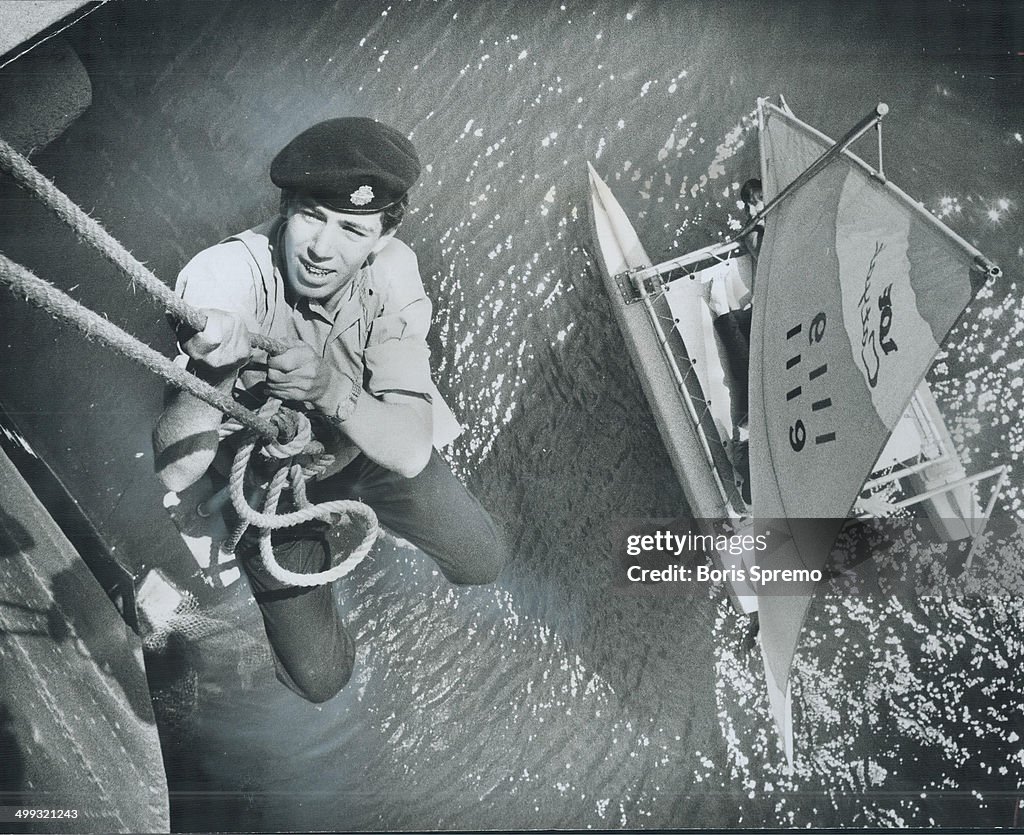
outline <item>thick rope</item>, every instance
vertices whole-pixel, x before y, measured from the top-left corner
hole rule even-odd
[[[48,313],[57,320],[73,325],[88,338],[98,340],[118,353],[140,364],[159,375],[168,382],[211,405],[253,430],[269,442],[278,441],[279,431],[277,424],[240,405],[229,395],[216,389],[119,328],[108,320],[92,311],[20,265],[0,253],[0,282],[9,285],[14,293],[22,296]]]
[[[229,488],[232,504],[241,521],[223,546],[226,551],[233,551],[247,527],[251,525],[261,529],[259,544],[261,557],[268,573],[278,581],[291,586],[309,587],[323,585],[347,575],[362,561],[373,547],[379,532],[378,520],[373,510],[362,502],[350,500],[336,500],[314,505],[307,500],[303,471],[301,465],[283,463],[272,477],[262,512],[257,511],[249,504],[244,491],[245,474],[257,441],[250,437],[240,447],[234,458],[229,479]],[[360,515],[366,524],[367,532],[362,542],[346,559],[326,570],[314,573],[297,573],[284,568],[277,562],[272,550],[271,535],[273,530],[290,527],[315,520],[336,524],[341,516],[352,518]],[[278,515],[276,509],[285,486],[289,481],[298,510]],[[273,412],[279,407],[279,402],[271,398],[260,411],[261,417]]]
[[[352,572],[366,557],[376,541],[379,531],[376,515],[368,506],[356,501],[337,500],[316,505],[311,505],[304,509],[318,512],[318,517],[333,523],[332,516],[339,513],[349,516],[362,515],[368,526],[363,542],[344,560],[323,571],[314,573],[298,573],[286,569],[278,563],[273,552],[270,529],[263,529],[260,538],[260,554],[267,572],[278,581],[292,586],[309,587],[323,585],[341,578]],[[282,467],[275,476],[267,496],[264,515],[274,513],[285,483],[289,475],[288,468]],[[294,479],[296,469],[300,470],[298,477],[301,484],[301,468],[294,467],[291,474]],[[278,520],[286,515],[273,517]]]
[[[94,219],[84,212],[81,208],[34,167],[29,160],[0,138],[0,167],[9,173],[19,185],[37,196],[47,208],[74,230],[81,240],[96,250],[129,277],[133,285],[139,284],[172,315],[198,331],[202,331],[206,324],[206,315],[182,299],[133,256]],[[287,344],[261,334],[250,334],[250,345],[272,353],[281,353],[287,348]]]
[[[251,455],[255,447],[255,440],[251,439],[242,444],[235,456],[232,466],[229,480],[231,500],[242,520],[256,527],[270,529],[277,529],[289,527],[314,520],[331,521],[328,517],[331,513],[348,514],[353,511],[369,519],[372,512],[368,507],[360,502],[345,500],[338,500],[317,505],[309,505],[285,514],[275,514],[271,512],[260,512],[250,506],[245,498],[243,489],[244,477]]]

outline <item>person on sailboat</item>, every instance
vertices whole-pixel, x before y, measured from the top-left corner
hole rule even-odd
[[[750,340],[752,307],[749,303],[741,308],[733,307],[724,282],[715,281],[711,284],[708,302],[713,318],[714,328],[724,348],[725,360],[732,380],[731,393],[734,434],[728,450],[730,460],[736,473],[736,481],[745,503],[750,504],[748,437],[748,381],[750,357]],[[755,218],[764,208],[762,185],[758,178],[750,178],[741,185],[740,196],[746,216],[745,225]],[[756,264],[764,232],[763,220],[741,239],[743,247]]]
[[[764,208],[763,192],[761,180],[757,178],[751,178],[744,182],[740,191],[740,198],[743,203],[748,222],[756,217]],[[760,220],[754,227],[742,240],[745,249],[756,262],[760,249],[764,233],[764,221]]]
[[[508,557],[495,523],[435,450],[462,431],[431,380],[427,337],[432,315],[413,251],[394,236],[421,168],[415,148],[403,133],[368,118],[341,118],[321,122],[298,135],[273,159],[269,178],[282,190],[279,216],[198,253],[179,274],[176,292],[208,315],[204,331],[178,332],[182,360],[197,375],[253,408],[271,396],[308,415],[314,436],[333,458],[307,487],[312,502],[359,498],[371,507],[385,527],[423,549],[452,584],[493,583]],[[341,623],[330,584],[307,588],[288,587],[269,576],[259,556],[256,532],[239,542],[237,553],[259,605],[280,681],[307,700],[320,703],[334,696],[349,680],[355,658],[354,643]],[[173,392],[153,432],[158,474],[170,490],[180,491],[208,473],[214,489],[223,487],[238,440],[217,441],[222,414],[184,392]],[[289,571],[309,574],[324,570],[332,563],[326,523],[312,522],[273,532],[276,560]],[[276,355],[253,354],[248,344],[250,331],[293,342],[293,346]]]

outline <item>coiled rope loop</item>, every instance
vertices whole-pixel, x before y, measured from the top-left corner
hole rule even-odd
[[[251,507],[244,493],[245,475],[257,441],[250,437],[243,442],[234,458],[230,475],[229,486],[232,504],[243,523],[232,538],[235,543],[249,525],[260,528],[260,554],[267,572],[278,581],[293,586],[309,587],[326,584],[347,575],[365,558],[374,545],[379,532],[379,523],[373,510],[361,502],[349,500],[335,500],[313,505],[308,501],[305,491],[305,477],[298,463],[283,464],[275,473],[271,481],[262,513]],[[364,539],[347,558],[335,564],[329,569],[315,573],[297,573],[284,568],[277,561],[271,545],[271,534],[273,530],[290,527],[315,520],[336,524],[340,517],[352,518],[361,517],[366,528]],[[276,509],[284,488],[290,483],[298,510],[289,513],[277,514]],[[278,408],[279,402],[271,398],[261,410],[261,416]]]

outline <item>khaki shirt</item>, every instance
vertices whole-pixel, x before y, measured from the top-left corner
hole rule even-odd
[[[389,392],[424,398],[432,404],[435,446],[439,448],[453,441],[462,428],[432,382],[426,340],[433,308],[425,293],[413,251],[401,241],[393,238],[369,265],[364,266],[350,284],[346,296],[333,314],[314,300],[302,298],[294,302],[286,298],[285,285],[276,251],[283,220],[279,218],[229,238],[199,253],[180,271],[175,291],[193,306],[228,311],[241,317],[250,331],[276,338],[301,340],[353,380],[362,380],[364,390],[377,397]],[[315,434],[338,459],[332,472],[350,462],[359,451],[327,421],[310,414]],[[260,401],[259,389],[266,377],[266,352],[255,350],[251,362],[240,372],[235,397],[253,406],[252,393]]]

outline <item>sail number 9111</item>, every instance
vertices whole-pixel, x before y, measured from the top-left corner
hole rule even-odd
[[[801,336],[805,331],[804,324],[799,322],[786,332],[787,345],[792,347],[793,352],[786,362],[786,371],[790,373],[785,400],[800,409],[802,413],[789,427],[788,436],[790,446],[796,452],[803,451],[809,439],[808,422],[818,423],[833,406],[830,396],[822,396],[828,372],[828,363],[824,361],[819,362],[822,342],[826,333],[827,317],[823,310],[812,317],[806,328],[807,347],[803,348]],[[823,431],[813,435],[814,445],[820,445],[832,442],[836,439],[835,431]],[[802,370],[805,360],[811,367],[804,380]],[[809,402],[810,417],[806,411]]]

